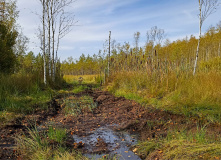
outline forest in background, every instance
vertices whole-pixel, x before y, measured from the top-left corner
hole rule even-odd
[[[199,62],[196,71],[196,75],[193,75],[198,39],[193,36],[171,42],[167,39],[164,44],[161,44],[164,36],[164,30],[154,27],[147,31],[147,42],[144,47],[139,47],[139,39],[140,33],[135,31],[134,36],[135,47],[126,42],[123,44],[117,44],[113,40],[110,59],[110,77],[107,76],[108,55],[105,49],[102,55],[100,50],[99,55],[86,56],[83,53],[79,59],[75,61],[70,57],[61,63],[61,72],[65,75],[87,75],[94,74],[102,76],[106,74],[105,79],[100,77],[100,81],[106,81],[105,85],[109,91],[119,96],[124,96],[130,99],[134,99],[145,104],[151,104],[156,107],[162,108],[167,110],[171,110],[178,113],[182,113],[189,116],[194,115],[199,115],[204,117],[213,121],[221,121],[220,107],[221,103],[220,99],[221,85],[221,59],[220,55],[221,43],[221,25],[220,21],[216,26],[211,26],[201,38],[199,54]]]
[[[186,37],[172,42],[168,39],[164,40],[164,44],[162,44],[163,38],[165,35],[163,29],[159,29],[155,26],[150,29],[147,33],[147,41],[144,47],[139,47],[139,43],[140,33],[135,31],[134,36],[134,42],[135,46],[126,41],[124,44],[116,43],[115,39],[111,43],[111,72],[113,73],[124,70],[130,71],[135,70],[142,70],[149,72],[148,69],[152,70],[157,68],[166,69],[165,65],[170,66],[168,65],[180,67],[184,70],[193,70],[197,46],[198,39],[194,36]],[[107,65],[108,58],[107,47],[103,50],[103,53],[101,49],[98,54],[94,54],[93,56],[87,55],[82,54],[78,60],[75,60],[71,57],[63,61],[61,65],[61,71],[63,75],[83,75],[100,74],[98,73],[103,72]],[[221,24],[220,22],[215,26],[211,26],[202,37],[201,42],[199,57],[200,64],[198,68],[200,70],[207,70],[212,67],[219,66],[216,61],[212,66],[207,63],[212,59],[220,57],[221,39]],[[156,34],[161,31],[163,31],[160,37]],[[155,35],[149,33],[156,33]],[[135,35],[139,35],[138,37]],[[107,46],[107,44],[103,45]]]

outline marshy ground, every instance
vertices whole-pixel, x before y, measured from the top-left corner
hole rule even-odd
[[[21,152],[17,151],[17,143],[15,139],[18,136],[23,134],[28,135],[31,128],[35,125],[39,132],[47,131],[49,127],[62,128],[66,130],[67,137],[65,140],[65,146],[72,150],[79,151],[87,157],[95,158],[124,159],[160,159],[163,157],[164,151],[155,146],[147,151],[139,151],[139,144],[134,146],[138,140],[143,141],[148,141],[152,142],[156,140],[164,139],[170,137],[176,137],[172,131],[176,130],[177,135],[185,130],[188,133],[197,133],[203,126],[207,125],[207,134],[215,136],[212,138],[218,139],[221,132],[221,128],[219,124],[208,124],[206,120],[197,118],[189,118],[182,115],[174,114],[167,111],[155,109],[150,106],[142,106],[134,101],[126,99],[122,97],[116,97],[107,92],[96,89],[91,89],[90,87],[84,91],[77,94],[71,93],[55,97],[48,105],[48,110],[44,111],[40,111],[36,110],[33,114],[20,117],[0,127],[0,159],[23,159]],[[53,146],[56,142],[50,142]],[[150,151],[154,152],[149,155]]]

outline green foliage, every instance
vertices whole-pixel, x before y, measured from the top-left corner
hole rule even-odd
[[[10,73],[14,71],[14,69],[16,62],[16,56],[13,51],[13,46],[15,45],[15,41],[17,36],[17,32],[16,31],[12,31],[8,30],[7,26],[2,22],[0,22],[0,58],[0,73]]]
[[[61,67],[61,71],[63,74],[70,75],[89,75],[98,74],[99,72],[99,63],[95,54],[94,57],[91,57],[89,54],[86,58],[84,54],[82,54],[79,59],[78,61],[74,62],[72,57],[69,57],[67,61],[62,62]]]

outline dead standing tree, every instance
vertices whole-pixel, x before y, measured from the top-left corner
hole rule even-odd
[[[164,30],[159,28],[156,26],[152,27],[149,31],[148,30],[146,34],[147,38],[147,42],[146,45],[151,47],[148,61],[146,63],[146,67],[148,68],[147,71],[148,73],[152,74],[152,72],[154,68],[154,66],[156,66],[158,62],[158,55],[156,50],[156,46],[161,44],[166,35],[165,36],[165,32]]]
[[[140,31],[139,33],[138,31],[134,33],[135,49],[135,51],[136,57],[138,55],[139,49],[139,45],[138,47],[140,36]]]
[[[203,23],[209,15],[210,15],[216,11],[218,4],[219,6],[219,1],[217,0],[198,0],[199,4],[199,36],[197,48],[196,55],[196,57],[194,65],[193,75],[195,75],[196,71],[197,63],[199,55],[200,42],[201,38],[202,28]]]

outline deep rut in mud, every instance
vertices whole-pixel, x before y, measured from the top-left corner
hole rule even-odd
[[[97,104],[97,107],[92,110],[82,110],[81,114],[77,116],[71,116],[65,117],[64,115],[60,114],[52,120],[56,123],[62,123],[62,125],[69,129],[70,134],[73,139],[74,148],[79,149],[86,156],[90,158],[95,158],[95,159],[107,156],[112,157],[118,157],[118,159],[127,159],[140,160],[140,158],[134,153],[129,148],[137,142],[137,135],[136,130],[131,126],[136,126],[136,121],[139,117],[141,112],[144,111],[141,106],[137,105],[135,102],[127,100],[121,97],[115,97],[107,92],[95,90],[88,90],[80,94],[75,95],[71,95],[79,97],[86,95],[93,97],[93,101]],[[125,130],[129,129],[128,132]]]
[[[173,114],[169,112],[152,108],[151,106],[143,107],[134,101],[126,99],[122,97],[116,97],[105,91],[102,91],[90,89],[78,94],[71,94],[55,98],[49,105],[49,112],[37,111],[32,115],[28,115],[14,121],[8,125],[0,128],[0,159],[17,159],[16,154],[14,137],[22,132],[26,133],[26,126],[29,126],[28,122],[36,122],[39,129],[45,129],[51,125],[58,127],[66,128],[68,132],[67,146],[73,149],[81,151],[86,156],[96,158],[109,155],[111,156],[120,155],[118,158],[127,160],[145,159],[145,157],[139,157],[134,153],[132,151],[131,146],[137,143],[137,140],[143,140],[152,139],[160,137],[166,137],[169,129],[174,128],[182,128],[182,126],[188,126],[188,129],[196,128],[196,121],[188,122],[185,116]],[[82,97],[84,96],[89,96],[93,98],[93,102],[97,105],[92,109],[82,109],[77,116],[70,115],[68,116],[62,111],[66,109],[65,99],[72,99]],[[221,130],[218,125],[216,128],[212,128],[221,134]],[[157,157],[153,157],[153,159],[157,158],[159,159],[161,155],[157,155]]]

